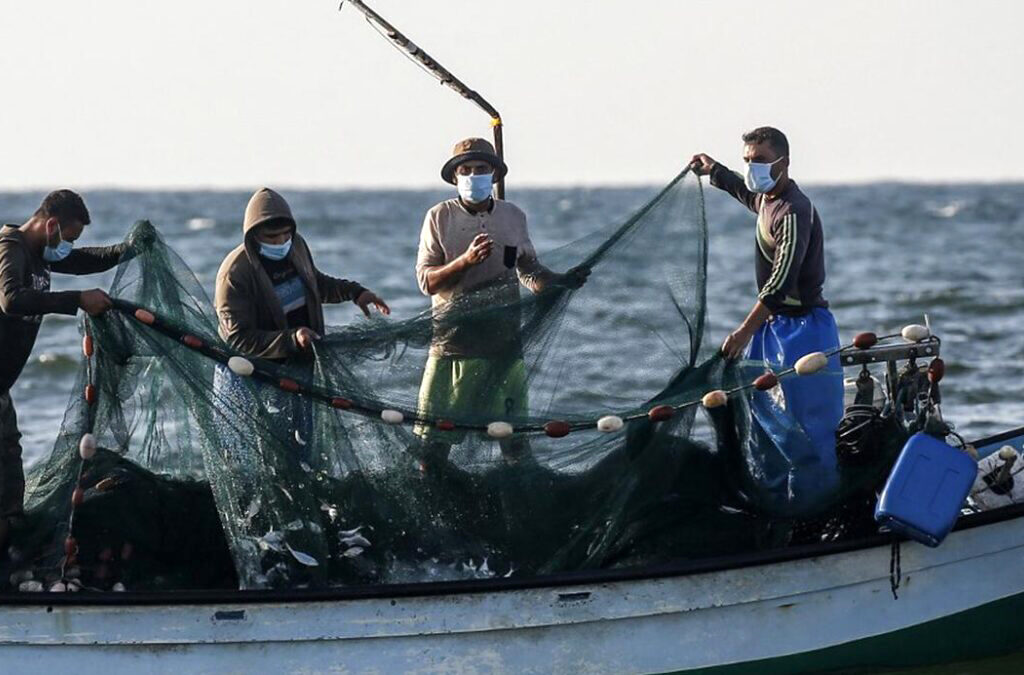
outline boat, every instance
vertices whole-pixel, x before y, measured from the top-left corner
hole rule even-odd
[[[150,672],[413,672],[804,673],[835,669],[910,666],[1004,654],[1024,647],[1024,639],[1014,620],[1024,608],[1024,568],[1019,564],[1024,546],[1024,503],[962,516],[954,531],[938,549],[907,541],[900,543],[901,582],[897,598],[891,590],[892,536],[883,534],[854,541],[823,543],[650,568],[578,572],[536,578],[475,580],[319,590],[85,594],[47,593],[7,595],[0,599],[0,656],[4,663],[25,663],[42,672],[71,667],[79,673],[122,671],[143,666]],[[976,442],[980,454],[1005,446],[1024,448],[1024,427]]]
[[[1024,568],[1018,564],[1024,547],[1024,505],[1007,498],[1005,506],[962,514],[953,532],[936,549],[889,533],[645,567],[567,572],[544,576],[289,590],[74,593],[10,593],[0,596],[0,656],[4,663],[25,663],[40,671],[71,667],[82,673],[120,671],[144,666],[149,672],[413,672],[804,673],[838,669],[913,666],[1000,655],[1024,648],[1024,639],[1012,621],[1024,608]],[[873,347],[853,354],[846,366],[886,362],[893,373],[895,360],[938,356],[937,339],[915,344]],[[972,443],[989,467],[1007,447],[1024,452],[1023,427]]]

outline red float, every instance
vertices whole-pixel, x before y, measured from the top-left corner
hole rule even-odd
[[[559,420],[553,420],[544,424],[543,428],[547,436],[554,438],[560,438],[569,434],[571,429],[568,422]]]
[[[853,345],[858,349],[864,350],[874,346],[878,343],[878,338],[876,334],[872,332],[864,332],[856,335],[853,339]]]
[[[84,500],[84,490],[80,487],[76,487],[73,491],[71,499],[72,505],[73,507],[77,507],[81,505]]]
[[[439,420],[435,423],[435,427],[439,430],[444,431],[453,431],[455,428],[455,423],[450,420]]]
[[[94,352],[93,340],[90,334],[86,334],[83,338],[82,348],[84,356],[88,358],[92,356]]]
[[[87,404],[92,405],[96,402],[97,397],[97,393],[95,385],[91,384],[87,384],[84,390],[84,397]]]
[[[77,552],[78,546],[77,542],[74,537],[68,536],[65,541],[64,546],[64,551],[67,556],[74,556]]]
[[[675,408],[669,405],[659,405],[649,410],[648,415],[651,422],[658,422],[668,420],[675,414]]]
[[[137,320],[147,325],[153,325],[155,322],[155,316],[150,312],[144,309],[139,309],[135,311],[134,315]]]
[[[300,385],[295,381],[289,378],[281,378],[278,383],[279,388],[287,392],[296,393],[300,391]]]
[[[349,400],[344,398],[339,397],[331,398],[331,403],[332,407],[345,410],[349,409],[353,407],[353,403]]]
[[[777,375],[773,372],[766,372],[754,380],[753,384],[754,388],[760,391],[766,391],[776,387],[779,381]]]
[[[202,340],[194,335],[186,334],[180,340],[187,346],[193,349],[200,349],[203,345]]]
[[[929,382],[936,385],[944,377],[945,369],[944,361],[940,358],[934,358],[928,366],[927,374]]]

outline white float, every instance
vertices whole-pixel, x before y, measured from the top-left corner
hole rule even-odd
[[[825,367],[828,363],[828,358],[826,354],[822,352],[812,352],[802,357],[796,362],[794,367],[797,374],[801,376],[805,376],[817,373]]]
[[[251,361],[239,356],[233,356],[229,358],[227,365],[231,371],[240,376],[247,377],[252,375],[254,371],[254,366]]]
[[[398,411],[389,409],[381,410],[380,416],[383,421],[389,424],[401,424],[404,419],[404,415]]]
[[[930,331],[928,327],[918,324],[911,324],[904,327],[901,332],[901,336],[908,342],[919,342],[930,337]]]
[[[96,454],[97,444],[95,437],[90,433],[86,433],[81,438],[79,446],[79,454],[83,460],[89,460]]]
[[[622,429],[624,425],[624,421],[621,417],[613,415],[608,415],[600,418],[597,422],[597,429],[602,432],[606,433],[610,433],[618,431]]]
[[[489,423],[487,429],[488,435],[494,438],[499,439],[510,437],[513,433],[514,430],[512,425],[506,422],[500,421]]]

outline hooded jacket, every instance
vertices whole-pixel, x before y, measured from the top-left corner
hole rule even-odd
[[[279,193],[264,187],[255,193],[247,205],[243,225],[243,243],[228,254],[217,273],[215,303],[221,336],[232,348],[255,357],[282,359],[301,351],[295,340],[296,329],[288,327],[286,316],[269,277],[259,259],[259,243],[255,236],[257,226],[275,219],[286,219],[295,224],[289,205]],[[324,331],[323,303],[338,303],[356,299],[366,289],[356,282],[331,277],[320,272],[314,265],[310,251],[302,237],[293,229],[292,246],[287,258],[294,267],[305,288],[305,296],[310,322],[309,328],[321,335]]]

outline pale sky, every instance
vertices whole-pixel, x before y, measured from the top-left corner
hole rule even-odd
[[[741,132],[763,123],[779,126],[792,141],[792,175],[805,182],[1024,180],[1024,86],[1022,82],[1024,3],[1009,0],[849,2],[649,0],[366,0],[373,7],[494,104],[505,119],[509,185],[665,183],[695,151],[706,151],[732,166],[739,165]],[[426,75],[386,43],[351,6],[337,12],[337,0],[0,0],[0,189],[105,186],[247,188],[263,184],[297,187],[441,187],[438,171],[458,137],[490,134],[486,115]]]

